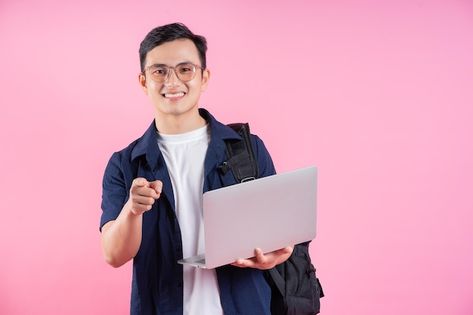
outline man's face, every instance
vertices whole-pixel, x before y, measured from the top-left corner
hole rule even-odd
[[[175,72],[171,70],[165,81],[161,83],[155,81],[151,79],[150,71],[146,71],[144,75],[139,76],[140,83],[145,93],[148,95],[156,109],[158,115],[167,116],[178,116],[196,110],[201,93],[206,89],[210,73],[207,69],[202,72],[200,68],[196,68],[196,72],[194,77],[191,81],[183,82],[177,77]],[[146,59],[145,68],[154,65],[165,65],[171,67],[175,67],[180,64],[185,63],[191,63],[201,67],[198,51],[196,47],[192,41],[188,39],[179,39],[169,42],[167,42],[156,47],[147,53]]]

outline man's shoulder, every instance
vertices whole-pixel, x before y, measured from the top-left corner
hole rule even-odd
[[[154,120],[142,136],[138,137],[126,146],[116,151],[112,154],[112,158],[118,158],[123,161],[127,161],[131,162],[136,156],[141,155],[145,153],[148,145],[154,141],[157,141],[155,133]]]
[[[142,138],[143,137],[141,137],[134,140],[126,146],[114,152],[113,155],[122,157],[130,157],[133,151]]]
[[[125,161],[127,161],[131,162],[132,158],[131,158],[133,150],[139,142],[140,138],[137,138],[125,147],[123,147],[113,152],[110,158],[111,161],[120,162],[120,164]]]

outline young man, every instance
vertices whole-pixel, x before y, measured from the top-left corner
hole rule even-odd
[[[131,314],[270,314],[270,288],[264,277],[264,271],[284,262],[292,254],[292,246],[265,255],[256,248],[254,259],[241,259],[232,264],[209,270],[180,265],[176,262],[181,258],[203,253],[202,192],[236,183],[230,171],[223,176],[217,169],[226,159],[224,140],[241,138],[230,128],[217,121],[208,111],[198,108],[199,97],[209,84],[210,72],[206,66],[206,38],[193,34],[184,24],[174,23],[153,29],[140,44],[141,72],[139,76],[139,84],[155,108],[155,118],[144,135],[122,150],[113,154],[106,168],[103,181],[101,228],[101,239],[105,260],[116,268],[133,259],[133,271],[131,305]],[[253,134],[251,138],[261,177],[274,174],[275,170],[270,156],[261,140]]]

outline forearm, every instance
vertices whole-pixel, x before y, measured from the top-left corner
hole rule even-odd
[[[114,267],[119,267],[124,264],[135,256],[141,244],[142,228],[142,214],[136,215],[131,212],[131,203],[129,200],[124,206],[116,220],[107,223],[102,229],[102,235],[101,237],[103,253],[107,262]]]

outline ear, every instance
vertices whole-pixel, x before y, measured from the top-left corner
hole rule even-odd
[[[139,83],[141,87],[145,94],[148,94],[148,91],[146,83],[146,78],[144,74],[140,73],[138,76]]]
[[[208,85],[208,83],[210,79],[210,70],[207,68],[203,71],[202,76],[202,81],[201,88],[201,92],[205,91]]]

